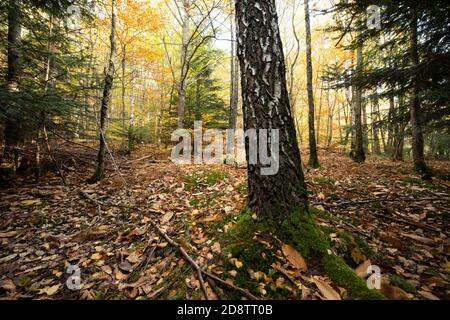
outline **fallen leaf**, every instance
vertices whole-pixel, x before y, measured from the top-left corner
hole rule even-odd
[[[302,272],[306,272],[308,268],[306,263],[304,259],[298,251],[289,245],[283,243],[282,248],[283,254],[284,254],[289,262],[297,269]]]
[[[101,267],[102,271],[108,274],[109,275],[113,274],[112,273],[112,270],[110,266],[106,265],[105,265]]]
[[[429,238],[424,237],[413,234],[411,234],[401,233],[402,236],[407,237],[420,242],[431,245],[432,244],[434,244],[434,240],[433,240]]]
[[[121,269],[123,271],[128,272],[132,272],[133,270],[133,266],[127,261],[125,261],[123,262],[118,265],[119,269]]]
[[[327,283],[321,279],[315,276],[311,278],[311,281],[315,283],[322,295],[328,300],[341,300],[341,298],[338,292]]]
[[[357,248],[354,248],[351,253],[352,259],[353,259],[355,263],[360,263],[366,260],[366,258],[364,254]]]
[[[368,275],[367,270],[370,265],[371,265],[371,261],[370,260],[366,260],[355,269],[355,273],[359,276],[358,277],[365,279]]]
[[[102,258],[102,254],[98,252],[97,252],[93,254],[92,254],[90,258],[93,260],[100,260]]]
[[[413,298],[414,296],[411,294],[409,294],[402,289],[398,287],[391,285],[387,280],[383,279],[382,279],[381,283],[380,290],[383,294],[384,295],[390,299],[395,300],[408,300]]]
[[[42,289],[40,289],[38,294],[48,294],[46,295],[51,296],[53,295],[60,289],[61,285],[62,284],[57,284],[55,285],[50,287],[46,287]]]
[[[215,242],[211,248],[212,252],[219,254],[221,253],[221,246],[219,242]]]
[[[20,205],[27,206],[36,205],[41,204],[41,200],[37,199],[31,199],[29,200],[25,200],[20,202]]]
[[[141,261],[140,254],[139,256],[136,252],[132,252],[126,259],[128,261],[133,264],[137,263]]]
[[[0,232],[0,238],[6,238],[15,237],[13,236],[17,235],[17,231],[11,231],[7,232]]]
[[[123,272],[117,271],[115,274],[115,278],[118,280],[123,280],[127,278],[127,276],[122,273]]]
[[[15,258],[16,256],[17,258],[17,254],[13,254],[6,256],[0,259],[0,263],[3,263],[8,262]]]
[[[419,294],[423,297],[429,300],[441,300],[438,297],[429,292],[421,290],[422,291],[418,291]]]
[[[4,280],[0,281],[0,288],[9,291],[13,291],[17,288],[16,287],[13,281],[9,279]]]
[[[174,212],[169,212],[165,213],[161,219],[161,223],[164,224],[170,221],[174,215]]]

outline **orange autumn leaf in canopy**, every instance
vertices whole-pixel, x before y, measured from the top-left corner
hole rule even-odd
[[[154,6],[154,1],[140,0],[117,0],[117,7],[118,24],[117,29],[117,37],[120,47],[126,47],[128,61],[138,62],[146,68],[151,68],[155,60],[159,58],[160,54],[152,44],[154,35],[163,26],[161,15],[158,8]]]

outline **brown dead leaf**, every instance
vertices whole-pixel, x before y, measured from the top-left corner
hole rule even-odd
[[[419,294],[426,299],[431,300],[441,300],[438,297],[431,293],[430,292],[421,290],[422,291],[418,291]]]
[[[370,260],[366,260],[355,269],[355,273],[359,276],[358,277],[365,279],[368,276],[367,271],[368,267],[371,265],[371,261]]]
[[[0,281],[0,288],[5,290],[8,291],[13,291],[17,288],[16,287],[13,281],[9,279],[4,280]]]
[[[37,199],[28,199],[30,200],[25,200],[20,202],[20,205],[25,206],[29,206],[41,204],[41,200]]]
[[[414,240],[421,242],[425,244],[431,245],[434,244],[434,240],[433,240],[429,238],[424,237],[413,234],[401,233],[402,236],[407,237]]]
[[[413,298],[414,296],[411,294],[409,294],[402,289],[392,285],[386,280],[382,278],[380,290],[384,295],[390,299],[395,300],[408,300]]]
[[[141,257],[138,253],[134,252],[133,252],[125,259],[128,261],[133,264],[137,263],[141,261]]]
[[[161,219],[161,223],[163,224],[167,223],[171,220],[174,215],[174,212],[168,212],[164,214]]]
[[[13,236],[17,235],[18,232],[16,231],[10,231],[8,232],[0,232],[0,238],[6,238],[15,237]]]
[[[221,253],[221,246],[219,242],[215,242],[211,248],[212,252],[219,254]]]
[[[282,248],[283,254],[284,254],[289,262],[297,269],[302,272],[306,272],[308,268],[306,262],[299,252],[295,249],[289,245],[283,243]]]
[[[113,274],[112,273],[112,268],[110,266],[106,265],[105,265],[101,267],[102,271],[109,275]]]
[[[313,276],[310,280],[315,283],[321,293],[324,297],[325,299],[330,300],[341,300],[340,294],[332,287],[326,282],[318,277],[317,276]]]

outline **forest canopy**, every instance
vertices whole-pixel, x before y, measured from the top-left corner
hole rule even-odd
[[[449,298],[450,126],[450,2],[442,0],[332,0],[4,0],[0,4],[0,298],[66,299],[307,300],[440,300]]]

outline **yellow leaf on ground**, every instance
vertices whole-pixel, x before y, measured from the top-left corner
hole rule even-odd
[[[128,261],[133,264],[137,263],[141,261],[140,254],[139,256],[136,252],[132,252],[126,259]]]
[[[102,254],[97,252],[93,254],[92,254],[90,258],[93,260],[100,260],[102,258]]]
[[[122,273],[123,272],[117,271],[115,274],[115,278],[118,280],[123,280],[127,278],[127,276]]]
[[[57,284],[55,285],[50,287],[46,287],[42,289],[40,289],[39,294],[48,294],[46,295],[50,296],[54,294],[58,291],[61,286],[61,284]]]

